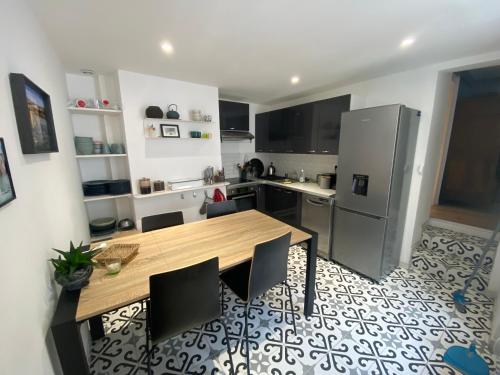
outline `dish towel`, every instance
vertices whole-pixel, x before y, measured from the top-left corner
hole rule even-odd
[[[215,202],[221,202],[226,200],[226,198],[225,196],[220,189],[216,188],[214,191],[213,200]]]

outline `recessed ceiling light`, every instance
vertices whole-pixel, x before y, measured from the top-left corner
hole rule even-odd
[[[294,84],[294,85],[299,83],[300,82],[300,78],[297,76],[292,76],[291,79],[291,83]]]
[[[164,41],[161,45],[162,50],[167,54],[172,54],[174,51],[173,45],[169,42],[168,41]]]
[[[405,39],[400,43],[400,47],[402,48],[406,48],[412,45],[415,41],[415,39],[411,37]]]

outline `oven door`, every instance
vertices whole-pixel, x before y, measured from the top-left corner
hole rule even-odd
[[[229,201],[230,200],[234,200],[236,203],[237,208],[238,212],[254,209],[256,209],[257,205],[257,198],[255,190],[254,192],[250,192],[232,195],[228,196]]]

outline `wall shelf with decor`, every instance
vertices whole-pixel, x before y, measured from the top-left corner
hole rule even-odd
[[[69,106],[67,108],[71,115],[73,132],[75,136],[80,137],[75,139],[76,158],[82,183],[99,180],[130,180],[130,172],[128,162],[128,153],[125,147],[125,133],[121,109],[112,109],[120,104],[120,99],[117,87],[116,77],[109,75],[101,75],[87,76],[76,74],[67,74],[68,93],[72,101],[81,100],[93,102],[97,99],[108,99],[110,108],[93,108]],[[130,193],[112,195],[108,194],[89,196],[81,194],[86,208],[88,223],[95,219],[111,217],[119,221],[126,218],[134,218]],[[89,229],[89,235],[92,241],[111,237],[111,235],[97,236]]]
[[[135,199],[140,199],[153,198],[161,196],[169,195],[173,194],[182,193],[193,191],[205,190],[210,189],[222,187],[229,185],[229,182],[222,182],[200,186],[194,187],[184,188],[173,190],[168,190],[156,192],[153,192],[149,194],[134,194],[133,197]]]
[[[205,121],[185,120],[181,119],[155,118],[144,118],[144,121],[160,123],[164,123],[183,124],[190,124],[205,125],[209,125],[216,124],[215,122],[211,121]]]
[[[71,113],[80,114],[101,115],[118,115],[122,113],[122,111],[117,109],[108,109],[94,108],[90,108],[82,107],[84,108],[76,107],[67,107],[67,108]]]
[[[179,120],[145,118],[143,121],[143,131],[145,139],[185,139],[208,140],[213,139],[213,133],[208,125],[214,124],[214,122],[191,121]],[[199,134],[196,138],[191,135],[194,132]]]
[[[76,155],[75,158],[80,159],[91,159],[108,158],[123,157],[127,157],[127,154],[91,154],[89,155]]]

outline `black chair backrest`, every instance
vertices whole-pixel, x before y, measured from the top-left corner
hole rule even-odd
[[[255,298],[262,295],[268,290],[287,279],[287,266],[289,250],[291,238],[291,231],[289,233],[266,242],[256,245],[255,248],[251,266],[249,283],[248,300]]]
[[[151,335],[153,343],[157,343],[205,323],[215,320],[221,315],[219,293],[219,262],[217,257],[212,259],[184,268],[160,274],[150,276],[149,280],[150,286],[150,309],[149,314],[151,325]]]
[[[176,212],[173,212],[156,215],[148,216],[142,218],[142,232],[146,232],[178,225],[184,224],[183,214],[181,210]]]
[[[207,219],[235,213],[237,212],[236,202],[233,200],[228,200],[220,202],[214,203],[207,205]]]

